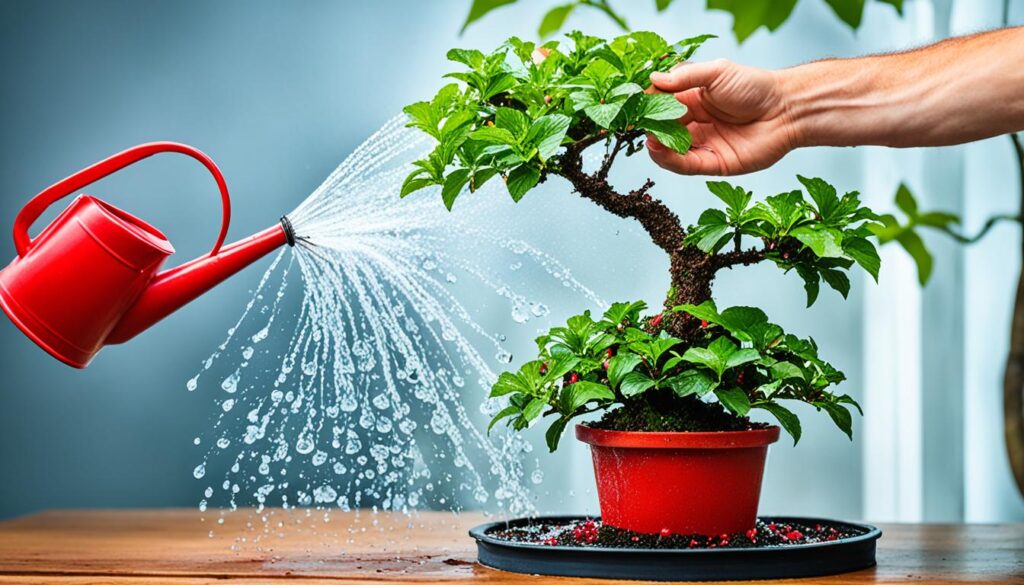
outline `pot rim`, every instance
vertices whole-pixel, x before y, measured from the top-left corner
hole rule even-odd
[[[777,441],[780,435],[780,427],[776,425],[741,431],[672,432],[619,431],[593,428],[584,424],[576,424],[576,438],[582,442],[597,447],[648,449],[726,449],[764,447]]]

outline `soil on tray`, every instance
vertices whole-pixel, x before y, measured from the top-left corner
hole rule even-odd
[[[746,532],[713,536],[671,534],[667,530],[659,534],[638,533],[602,524],[599,519],[580,519],[560,522],[539,522],[526,526],[507,528],[498,528],[488,531],[489,536],[515,543],[545,546],[598,547],[651,549],[680,549],[755,548],[798,545],[834,541],[861,535],[866,532],[850,525],[825,523],[809,524],[798,522],[777,523],[771,520],[758,520],[755,527]]]
[[[766,427],[766,424],[751,422],[747,417],[738,417],[728,412],[718,403],[705,402],[693,397],[680,398],[673,395],[658,397],[658,400],[647,399],[632,401],[619,408],[605,412],[599,421],[588,423],[590,427],[608,430],[646,432],[697,432],[720,431],[740,431]]]

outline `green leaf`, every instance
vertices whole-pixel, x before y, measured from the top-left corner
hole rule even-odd
[[[690,395],[704,396],[711,391],[717,386],[718,382],[705,372],[697,369],[692,369],[684,372],[677,376],[665,380],[665,385],[671,388],[676,395],[680,397],[684,397]]]
[[[745,191],[742,187],[734,186],[727,182],[723,181],[708,181],[706,184],[709,190],[727,205],[730,210],[738,217],[745,209],[749,203],[752,193]]]
[[[677,306],[672,309],[675,311],[683,311],[699,319],[715,324],[719,324],[720,316],[713,300],[708,300],[698,305],[686,304]]]
[[[730,355],[725,362],[725,369],[730,369],[749,363],[759,360],[761,356],[757,350],[750,348],[746,348],[744,349],[740,349]]]
[[[798,444],[801,434],[801,426],[798,417],[788,409],[774,402],[755,404],[753,408],[759,408],[768,411],[777,419],[781,426],[794,440],[794,445]]]
[[[619,101],[600,103],[588,106],[584,110],[585,114],[600,127],[605,128],[609,128],[623,106],[623,102]]]
[[[656,8],[658,12],[661,12],[668,8],[673,0],[656,0]]]
[[[488,435],[497,422],[503,419],[521,412],[519,408],[513,404],[503,409],[494,416],[487,427]]]
[[[640,355],[624,352],[616,355],[609,360],[608,375],[609,382],[612,388],[617,388],[624,377],[635,369],[642,361]]]
[[[432,178],[419,176],[415,174],[410,174],[404,181],[400,193],[400,198],[403,198],[416,191],[430,186],[437,183]]]
[[[771,366],[770,371],[773,379],[783,381],[794,378],[804,380],[805,378],[804,372],[800,367],[790,362],[784,361],[780,361]]]
[[[835,403],[822,401],[812,403],[816,406],[826,411],[837,427],[847,435],[850,440],[853,440],[852,431],[852,417],[849,411],[844,407]]]
[[[814,201],[822,220],[827,223],[832,222],[836,217],[836,213],[839,207],[839,199],[835,187],[819,178],[809,178],[798,175],[798,179],[804,186],[810,196]]]
[[[566,389],[569,397],[568,402],[569,407],[568,412],[574,412],[588,402],[593,400],[600,401],[607,401],[614,400],[615,396],[614,392],[605,385],[593,382],[581,381],[570,385]]]
[[[865,0],[826,0],[827,4],[831,7],[835,14],[844,22],[852,28],[856,29],[860,26],[864,10]]]
[[[551,358],[547,363],[547,370],[542,379],[541,383],[546,384],[551,383],[562,378],[576,367],[580,361],[580,358],[570,353],[560,353],[551,356]]]
[[[463,64],[474,70],[481,68],[484,62],[485,56],[481,51],[474,49],[466,49],[452,48],[446,55],[448,60]]]
[[[536,397],[529,402],[523,410],[523,417],[528,423],[539,417],[547,403],[542,398]]]
[[[842,295],[844,299],[848,297],[849,290],[851,285],[848,276],[844,273],[836,269],[822,269],[820,273],[823,279],[828,283],[830,287],[837,291]]]
[[[915,262],[917,267],[919,284],[923,285],[927,284],[932,272],[933,264],[933,259],[931,254],[928,250],[920,236],[914,230],[906,230],[895,238]]]
[[[493,398],[504,395],[517,392],[531,392],[532,388],[529,385],[523,384],[522,380],[513,373],[509,372],[502,372],[499,376],[492,388],[489,396]]]
[[[538,31],[538,36],[543,39],[559,31],[563,27],[566,20],[577,4],[571,3],[554,7],[545,14],[540,24]]]
[[[916,217],[918,212],[918,206],[916,200],[910,190],[905,184],[901,183],[894,198],[898,208],[905,213],[908,217],[912,219]]]
[[[647,131],[655,136],[655,137],[661,144],[680,154],[685,154],[689,149],[692,143],[692,137],[689,131],[686,127],[675,120],[659,120],[643,119],[637,122],[637,127]]]
[[[496,110],[494,122],[496,128],[508,130],[518,141],[525,137],[530,127],[530,122],[526,114],[516,109],[505,107],[500,107]]]
[[[446,178],[442,190],[442,197],[444,204],[450,212],[455,200],[469,181],[469,169],[463,168],[452,171]]]
[[[843,256],[842,241],[843,237],[841,232],[833,228],[829,228],[818,225],[800,227],[793,230],[791,235],[807,246],[820,258],[835,258]]]
[[[484,126],[472,132],[469,136],[470,139],[489,144],[513,146],[518,145],[518,140],[508,129],[495,126]]]
[[[569,420],[568,418],[559,418],[553,422],[546,432],[545,435],[546,442],[550,452],[554,452],[557,448],[561,437]]]
[[[683,354],[683,360],[692,363],[703,365],[715,372],[718,377],[720,377],[725,367],[724,359],[719,356],[713,351],[707,348],[695,347],[691,347]]]
[[[613,303],[603,315],[604,319],[612,323],[617,325],[628,319],[631,325],[639,322],[639,314],[647,308],[646,302],[642,301],[635,301],[631,303],[621,302]]]
[[[751,307],[738,306],[728,308],[723,311],[716,322],[724,327],[738,339],[742,341],[753,341],[752,335],[756,327],[768,322],[768,317],[763,311],[755,307]]]
[[[631,372],[622,379],[620,390],[624,397],[633,397],[638,395],[655,386],[656,382],[647,375],[637,372]]]
[[[810,267],[799,263],[796,267],[797,274],[804,280],[804,286],[807,297],[807,307],[811,307],[819,295],[820,287],[820,276],[819,272]]]
[[[570,117],[559,114],[552,114],[543,116],[534,121],[527,132],[526,139],[527,143],[537,148],[540,160],[545,162],[557,152],[565,136],[570,124]]]
[[[759,28],[764,27],[771,31],[775,30],[788,19],[795,5],[797,0],[708,0],[707,8],[727,11],[733,14],[733,31],[736,38],[741,43]]]
[[[507,187],[510,195],[515,202],[520,201],[526,192],[536,186],[539,181],[540,175],[540,170],[533,166],[524,164],[517,167],[508,174]]]
[[[715,390],[715,394],[719,401],[729,410],[738,416],[746,416],[752,406],[747,395],[741,388],[734,387],[732,388],[720,388]]]
[[[872,243],[865,238],[861,237],[845,237],[842,242],[842,248],[845,255],[856,262],[877,281],[880,268],[880,258],[876,248]]]
[[[686,114],[687,108],[672,94],[644,94],[640,99],[635,115],[637,119],[660,120],[677,120]]]
[[[513,3],[517,0],[473,0],[470,10],[460,30],[460,35],[465,32],[468,26],[481,18],[496,8]]]

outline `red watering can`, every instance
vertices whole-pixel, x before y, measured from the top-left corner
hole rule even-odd
[[[203,153],[187,145],[169,142],[154,142],[133,147],[82,170],[54,184],[33,198],[16,216],[13,232],[17,256],[0,274],[0,305],[9,318],[32,340],[56,358],[72,366],[83,369],[104,345],[123,343],[246,266],[286,243],[295,244],[288,218],[282,218],[280,223],[238,242],[222,247],[230,221],[230,203],[225,180],[214,162]],[[222,226],[210,254],[162,272],[157,272],[174,249],[162,233],[145,222],[95,197],[81,194],[33,240],[27,230],[48,206],[81,188],[131,164],[160,152],[180,152],[198,160],[212,173],[220,191],[222,206]]]

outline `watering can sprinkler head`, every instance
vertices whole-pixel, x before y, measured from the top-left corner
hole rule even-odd
[[[229,245],[223,245],[230,221],[230,202],[226,184],[216,164],[203,153],[187,145],[170,142],[154,142],[130,148],[59,181],[32,199],[16,217],[13,230],[17,256],[0,273],[0,307],[23,333],[54,357],[74,367],[84,368],[104,345],[125,342],[232,275],[284,244],[295,245],[296,235],[288,218],[256,234]],[[204,165],[216,179],[222,201],[222,222],[219,235],[209,254],[161,272],[161,265],[175,251],[166,237],[153,226],[97,198],[81,194],[33,239],[28,236],[28,229],[49,205],[85,186],[124,167],[160,152],[177,152],[193,157]]]

